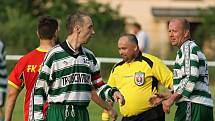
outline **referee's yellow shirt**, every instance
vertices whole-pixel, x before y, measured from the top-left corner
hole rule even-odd
[[[117,87],[123,95],[125,99],[125,105],[121,106],[120,107],[120,111],[123,116],[126,117],[137,115],[152,108],[149,103],[149,97],[153,95],[157,91],[156,86],[157,88],[158,83],[160,83],[167,88],[171,89],[173,84],[173,75],[172,73],[166,65],[162,63],[162,61],[156,57],[149,54],[143,54],[139,53],[138,57],[132,62],[128,63],[123,61],[115,65],[110,75],[108,82],[109,85],[113,87]]]

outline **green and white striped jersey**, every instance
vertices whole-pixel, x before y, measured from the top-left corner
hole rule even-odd
[[[188,101],[190,101],[194,103],[202,104],[208,106],[213,107],[213,102],[209,88],[209,79],[207,61],[205,56],[198,46],[196,45],[194,41],[188,40],[180,47],[180,48],[177,53],[177,54],[174,67],[174,91],[182,95],[182,99],[181,97],[177,102]]]
[[[6,61],[6,54],[5,47],[4,43],[0,40],[0,92],[2,92],[6,93],[7,91],[7,76]],[[4,106],[3,105],[4,100],[2,96],[0,99],[0,106]]]
[[[61,104],[70,105],[89,106],[88,105],[91,99],[91,90],[93,85],[96,88],[97,92],[104,100],[112,98],[111,92],[112,88],[103,82],[100,73],[100,69],[93,53],[89,50],[80,46],[79,53],[75,53],[66,41],[56,46],[48,52],[43,63],[34,91],[34,108],[33,106],[34,116],[35,120],[43,120],[43,115],[42,113],[43,105],[47,100],[49,104],[53,103],[57,103]]]

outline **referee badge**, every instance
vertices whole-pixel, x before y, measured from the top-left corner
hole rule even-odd
[[[145,78],[144,80],[145,76],[145,73],[141,72],[136,72],[135,74],[134,81],[136,85],[141,86],[144,84]]]

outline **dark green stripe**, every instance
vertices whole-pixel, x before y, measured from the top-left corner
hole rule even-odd
[[[200,96],[204,97],[211,98],[211,94],[208,93],[208,92],[197,90],[193,90],[192,95]]]
[[[107,89],[112,88],[108,85],[106,85],[106,88],[105,86],[101,92],[100,92],[99,96],[104,100],[106,100],[105,93],[107,90]],[[110,97],[113,95],[108,95],[110,99]],[[108,94],[109,94],[109,93],[108,92]]]
[[[191,92],[190,92],[185,89],[184,89],[182,93],[182,95],[189,98],[191,94]]]
[[[190,65],[195,67],[199,68],[199,63],[197,61],[191,60],[190,63]]]
[[[193,82],[197,82],[198,80],[198,78],[194,76],[189,76],[189,80],[187,81]],[[186,78],[187,77],[182,77],[184,78],[174,79],[173,83],[174,85],[179,84],[182,79]]]
[[[181,69],[181,65],[180,65],[177,63],[174,64],[174,69]]]
[[[2,70],[6,69],[6,65],[0,65],[0,69]]]
[[[177,55],[179,56],[180,59],[182,56],[182,51],[180,49],[177,51]]]
[[[49,89],[49,92],[47,92],[51,95],[59,95],[63,93],[71,91],[77,92],[81,91],[79,92],[86,91],[91,91],[91,85],[87,84],[73,84],[75,85],[71,84],[65,87],[63,87],[56,89]]]
[[[33,109],[34,107],[34,112],[38,111],[42,111],[43,107],[43,105],[34,105]]]
[[[7,75],[0,75],[0,78],[2,78],[6,79],[7,77]]]
[[[198,81],[198,77],[194,76],[190,76],[188,81],[194,82],[194,83]]]
[[[202,67],[200,66],[205,66],[206,62],[205,64],[205,60],[199,60],[199,66]]]
[[[200,75],[198,79],[198,81],[205,83],[206,83],[204,79],[205,77],[206,76],[202,76]]]
[[[35,88],[34,95],[39,97],[40,95],[40,97],[43,96],[45,98],[42,100],[46,100],[46,94],[43,88],[37,88],[36,90]]]
[[[47,81],[48,83],[49,78],[49,74],[47,74],[42,71],[41,71],[39,75],[39,78],[37,79],[42,79]]]
[[[192,49],[192,53],[195,54],[197,54],[198,51],[201,51],[199,47],[198,46],[194,46]]]
[[[63,59],[63,58],[67,58],[71,57],[68,53],[64,51],[59,51],[61,52],[56,52],[54,58],[54,60],[55,62]]]
[[[48,66],[50,69],[53,63],[54,57],[54,52],[52,56],[51,54],[51,56],[48,60],[47,56],[44,61],[44,64]],[[49,52],[49,54],[50,54],[50,53]]]
[[[2,85],[4,84],[0,84],[0,88],[2,89],[6,89],[7,88],[7,84]]]
[[[86,52],[86,55],[89,60],[92,60],[94,65],[98,64],[97,63],[97,61],[94,55],[90,53]]]
[[[179,78],[181,79],[174,79],[173,84],[175,85],[180,83],[180,81],[184,78]]]

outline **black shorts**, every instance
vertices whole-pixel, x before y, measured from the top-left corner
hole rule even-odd
[[[158,106],[149,110],[145,111],[142,113],[135,116],[128,117],[124,117],[123,116],[122,121],[165,121],[165,114],[163,110],[162,105],[158,105]]]

